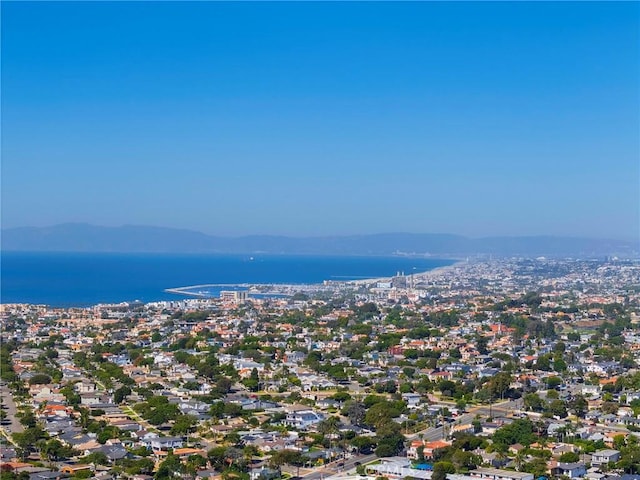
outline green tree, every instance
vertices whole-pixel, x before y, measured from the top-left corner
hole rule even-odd
[[[566,452],[561,455],[558,459],[561,462],[568,463],[572,463],[580,461],[580,456],[578,453],[574,452]]]
[[[532,444],[536,437],[533,434],[533,423],[528,419],[518,419],[513,422],[500,428],[494,433],[493,438],[494,445],[505,450],[505,452],[507,447],[516,443],[520,443],[526,446]]]
[[[41,373],[33,375],[29,380],[29,385],[42,384],[47,384],[51,383],[52,379],[49,375],[42,373]]]
[[[576,416],[583,419],[588,410],[588,403],[583,395],[577,394],[570,403],[569,406],[574,412]]]
[[[459,450],[455,450],[451,458],[451,462],[455,465],[456,471],[466,471],[477,468],[482,462],[482,458],[479,456],[467,451]]]
[[[512,381],[512,377],[509,373],[503,372],[499,372],[489,380],[488,385],[488,389],[490,394],[492,398],[504,398],[504,396],[507,392]]]
[[[544,401],[535,393],[529,393],[524,396],[524,405],[527,410],[531,410],[537,412],[541,412],[544,408]]]
[[[130,387],[128,386],[123,386],[115,390],[113,400],[114,398],[114,403],[119,404],[123,402],[126,398],[127,396],[131,395],[132,392]]]
[[[98,465],[109,465],[109,460],[106,454],[100,451],[96,451],[82,458],[82,462],[88,464],[92,463]]]
[[[363,403],[355,400],[350,400],[345,403],[342,412],[342,414],[347,416],[353,425],[361,425],[364,420],[366,411],[365,407]]]
[[[181,475],[184,471],[184,467],[180,461],[178,457],[171,452],[170,451],[166,458],[159,466],[157,471],[154,476],[154,480],[163,480],[176,479],[181,478]]]
[[[187,434],[192,431],[193,427],[197,424],[198,420],[196,416],[190,415],[178,415],[175,420],[174,424],[171,429],[171,434],[176,435],[183,435]]]
[[[565,404],[562,400],[556,399],[551,402],[549,406],[549,410],[551,414],[560,418],[567,418],[567,410]]]
[[[455,466],[451,462],[442,461],[436,462],[433,466],[433,472],[432,470],[431,480],[446,480],[447,474],[451,474],[455,473]]]
[[[247,387],[250,391],[255,392],[259,390],[259,374],[257,368],[253,368],[251,372],[250,377],[245,379],[242,383]]]

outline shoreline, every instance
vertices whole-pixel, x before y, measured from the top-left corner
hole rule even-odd
[[[415,279],[420,281],[425,280],[431,276],[436,273],[441,273],[452,269],[458,265],[464,262],[463,260],[457,260],[450,265],[436,267],[430,270],[424,271],[418,273],[404,274],[405,277],[413,276]],[[381,277],[377,278],[361,279],[348,281],[348,283],[352,283],[359,286],[365,286],[372,283],[384,282],[388,282],[397,277],[393,276],[388,277]]]
[[[386,277],[369,277],[360,279],[342,280],[323,280],[322,282],[310,283],[249,283],[227,284],[204,284],[188,286],[167,288],[163,292],[179,295],[184,295],[199,298],[216,298],[205,293],[188,291],[196,288],[225,287],[232,289],[242,288],[248,291],[254,288],[281,288],[294,289],[299,288],[306,290],[315,288],[324,289],[340,284],[348,285],[356,287],[360,287],[381,282],[390,282],[397,276],[388,276]],[[462,263],[464,260],[456,260],[453,264],[432,268],[434,269],[403,275],[406,277],[412,276],[419,281],[423,281],[436,274],[440,274],[452,269]]]
[[[169,271],[150,280],[144,274],[132,281],[128,277],[121,287],[117,282],[119,271],[115,273],[111,263],[104,269],[110,281],[105,284],[91,284],[86,288],[78,291],[56,288],[58,286],[35,278],[32,283],[24,284],[29,288],[21,291],[16,290],[11,284],[3,284],[1,305],[40,305],[52,308],[88,308],[97,306],[137,302],[148,303],[194,299],[215,299],[219,292],[197,291],[208,289],[255,289],[253,293],[263,293],[267,291],[288,293],[298,291],[310,293],[314,290],[345,289],[354,289],[377,282],[390,281],[396,275],[378,276],[350,275],[332,276],[332,271],[353,271],[357,273],[367,263],[355,262],[351,265],[347,263],[347,268],[335,268],[327,266],[313,270],[308,274],[303,274],[306,263],[289,262],[284,265],[292,271],[288,275],[274,270],[276,274],[265,277],[278,279],[275,281],[251,283],[244,281],[233,284],[234,276],[240,280],[243,275],[230,275],[231,282],[185,283],[171,286],[174,280],[180,281],[180,277],[188,277],[193,275],[177,275],[175,279]],[[375,258],[397,259],[379,263],[383,270],[404,271],[419,281],[458,264],[462,260],[449,258],[426,258],[422,255],[395,254],[387,256],[362,255],[372,259],[371,266],[377,265]],[[65,264],[61,265],[56,264],[44,271],[50,276],[64,273]],[[13,274],[16,279],[21,280],[24,275],[21,263],[16,263]],[[119,270],[140,266],[135,262],[130,265],[126,262]],[[314,259],[309,265],[325,264]],[[200,279],[206,279],[207,275],[200,274]],[[97,263],[98,270],[103,267],[102,263]],[[309,279],[306,283],[303,277],[316,277]],[[295,277],[301,278],[302,282],[296,281]],[[357,258],[351,255],[344,258]],[[285,281],[279,282],[278,276]],[[186,264],[189,268],[192,262]],[[338,266],[343,263],[335,262]]]

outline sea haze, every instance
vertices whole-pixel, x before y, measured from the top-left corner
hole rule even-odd
[[[14,252],[2,252],[1,302],[44,304],[55,306],[85,306],[101,303],[113,303],[137,300],[145,302],[164,300],[177,300],[185,297],[163,291],[168,288],[205,284],[263,283],[279,283],[300,284],[319,283],[325,280],[342,280],[391,276],[398,272],[415,273],[453,264],[454,260],[396,256],[329,256],[261,255],[162,254],[86,253]]]

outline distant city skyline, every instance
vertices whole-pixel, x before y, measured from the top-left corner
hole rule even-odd
[[[403,3],[281,2],[2,2],[2,227],[45,226],[74,222],[108,226],[149,225],[187,229],[222,236],[265,234],[300,236],[364,234],[387,232],[449,233],[475,237],[507,235],[554,235],[638,240],[640,227],[640,5],[636,2],[407,2]]]

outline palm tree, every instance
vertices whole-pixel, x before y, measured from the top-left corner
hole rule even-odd
[[[524,463],[525,457],[526,457],[522,448],[516,454],[514,458],[515,466],[516,464],[516,469],[517,471],[521,471],[521,469]]]

